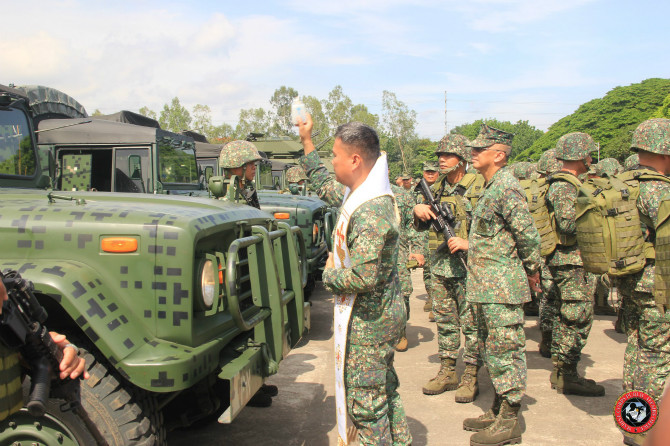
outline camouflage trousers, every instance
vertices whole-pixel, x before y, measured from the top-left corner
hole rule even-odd
[[[406,261],[398,264],[398,271],[401,287],[401,292],[403,296],[405,304],[406,310],[407,320],[409,320],[410,312],[410,297],[413,292],[413,288],[410,270],[406,266]]]
[[[555,321],[558,317],[559,311],[559,302],[560,302],[557,289],[548,267],[543,262],[541,268],[541,284],[542,292],[539,297],[539,316],[540,330],[543,332],[552,332]]]
[[[401,399],[397,391],[399,381],[393,365],[395,342],[385,342],[381,344],[369,345],[348,344],[345,365],[346,404],[348,409],[348,413],[359,432],[359,440],[361,445],[405,445],[411,444],[412,440]]]
[[[429,299],[432,297],[432,291],[433,287],[432,282],[431,268],[430,263],[426,255],[426,262],[423,267],[423,279],[425,288]]]
[[[593,305],[592,301],[593,291],[589,284],[583,266],[565,265],[557,267],[550,267],[550,271],[554,281],[559,299],[558,306],[559,312],[552,331],[552,356],[556,356],[559,361],[570,364],[575,364],[579,362],[581,356],[581,352],[586,344],[593,322]]]
[[[658,402],[662,396],[666,379],[670,374],[670,314],[662,312],[656,305],[653,295],[649,293],[634,291],[635,281],[626,278],[617,280],[616,285],[621,296],[624,328],[627,336],[627,345],[624,356],[623,379],[623,391],[637,390],[646,392]]]
[[[608,301],[610,289],[609,287],[605,285],[601,279],[601,275],[592,273],[586,272],[587,279],[589,283],[589,289],[594,290],[594,304],[597,306],[603,306],[608,304]]]
[[[478,325],[478,337],[481,355],[484,362],[488,369],[496,394],[507,400],[512,405],[519,405],[526,388],[527,370],[525,350],[525,334],[523,328],[524,315],[522,304],[484,304],[476,303],[475,306]]]
[[[446,278],[439,276],[433,276],[433,311],[437,327],[438,347],[438,354],[441,359],[449,358],[456,360],[459,353],[461,334],[461,330],[465,338],[463,356],[463,363],[481,366],[478,343],[476,318],[473,304],[465,300],[465,278]]]

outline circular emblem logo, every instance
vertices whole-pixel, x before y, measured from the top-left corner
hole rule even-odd
[[[649,395],[644,392],[638,391],[631,391],[625,393],[619,397],[614,406],[614,418],[619,427],[625,431],[631,433],[642,433],[648,431],[654,424],[658,417],[658,407],[655,401]]]

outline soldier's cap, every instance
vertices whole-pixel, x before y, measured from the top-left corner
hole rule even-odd
[[[508,132],[491,127],[485,124],[482,124],[479,135],[473,140],[469,142],[468,146],[472,148],[487,148],[495,144],[503,144],[511,147],[514,135],[513,133]],[[512,150],[508,149],[508,154]]]
[[[431,161],[425,161],[423,164],[423,171],[435,171],[435,172],[439,171],[439,169],[436,163]]]
[[[411,175],[407,173],[403,173],[402,177],[401,175],[402,180],[410,180],[412,179]]]

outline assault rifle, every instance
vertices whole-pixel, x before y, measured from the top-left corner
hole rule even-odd
[[[432,211],[437,217],[431,220],[430,223],[433,230],[439,234],[443,234],[445,240],[437,249],[437,253],[448,248],[448,240],[456,236],[453,228],[456,219],[450,207],[445,203],[438,202],[433,195],[426,180],[422,178],[417,187],[426,200]],[[465,253],[459,250],[455,253],[463,264],[467,270],[467,263]]]

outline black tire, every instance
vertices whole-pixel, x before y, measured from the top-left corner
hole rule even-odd
[[[81,348],[81,355],[85,358],[90,378],[81,383],[81,402],[90,419],[110,446],[162,446],[167,444],[166,435],[162,412],[158,410],[155,397],[143,390],[131,387],[120,379],[92,354]]]

